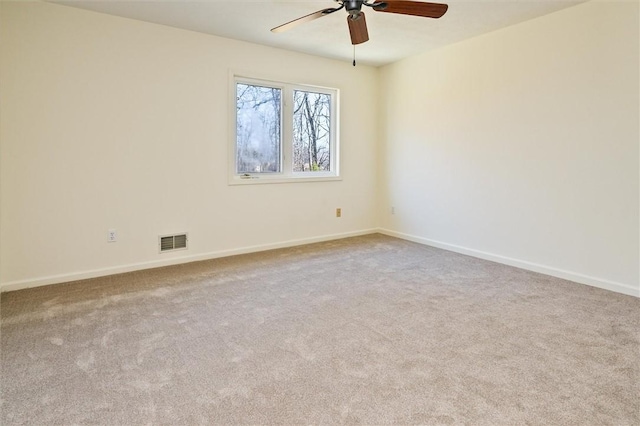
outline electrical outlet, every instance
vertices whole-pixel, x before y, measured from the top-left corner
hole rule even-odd
[[[117,233],[116,229],[109,229],[108,232],[108,237],[107,241],[110,242],[116,242],[117,240]]]
[[[341,208],[336,208],[336,217],[339,218],[341,217]]]
[[[393,215],[395,215],[395,207],[393,206],[391,206],[390,213]]]

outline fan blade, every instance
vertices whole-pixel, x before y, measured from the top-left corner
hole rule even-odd
[[[400,14],[434,18],[439,18],[445,14],[448,8],[447,4],[421,2],[417,1],[399,0],[385,0],[380,6],[373,6],[373,9],[379,12],[395,13]]]
[[[271,32],[277,33],[285,31],[290,29],[300,24],[314,20],[332,13],[338,10],[342,9],[343,6],[336,8],[327,8],[296,19],[279,26],[272,28]]]
[[[367,29],[365,16],[364,12],[360,12],[359,14],[355,15],[348,15],[347,18],[352,44],[354,45],[363,43],[369,40],[368,31]]]

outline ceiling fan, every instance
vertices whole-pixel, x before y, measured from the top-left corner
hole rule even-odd
[[[430,3],[420,1],[402,0],[387,0],[383,1],[367,0],[334,0],[340,5],[337,7],[324,9],[296,19],[271,29],[272,32],[276,33],[288,30],[298,25],[333,13],[344,8],[348,13],[347,20],[352,44],[355,45],[363,43],[369,40],[365,17],[362,6],[367,6],[378,12],[382,12],[417,16],[433,18],[439,18],[444,15],[448,8],[448,4]]]

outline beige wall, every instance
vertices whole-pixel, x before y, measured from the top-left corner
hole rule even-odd
[[[639,27],[637,2],[591,2],[378,69],[342,63],[196,33],[49,4],[0,2],[0,286],[5,290],[361,233],[379,228],[390,234],[630,294],[640,295],[639,132]],[[229,117],[228,83],[230,69],[292,81],[340,88],[341,92],[342,182],[227,186],[227,156]],[[157,235],[189,231],[190,250],[158,255]],[[108,228],[118,229],[119,242],[106,243]],[[343,218],[334,218],[335,207],[343,208]]]
[[[640,295],[639,208],[639,14],[637,2],[590,2],[387,66],[381,72],[382,141],[379,158],[382,177],[381,226],[394,235],[634,295]]]
[[[1,160],[0,285],[6,290],[166,264],[366,232],[377,226],[375,116],[352,112],[369,110],[377,101],[377,70],[216,37],[41,2],[1,3],[1,79],[0,122]],[[287,81],[334,87],[341,90],[342,112],[341,133],[342,181],[269,185],[227,186],[230,99],[228,86],[230,70],[246,71]],[[188,231],[191,245],[188,251],[158,254],[157,235]],[[107,229],[117,228],[119,242],[107,243]],[[342,207],[342,219],[335,219],[336,207]]]

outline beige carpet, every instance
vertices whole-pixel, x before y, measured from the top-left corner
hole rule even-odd
[[[594,288],[384,236],[372,235],[355,238],[2,294],[1,306],[2,424],[50,425],[55,424],[351,424],[640,425],[640,299]]]

